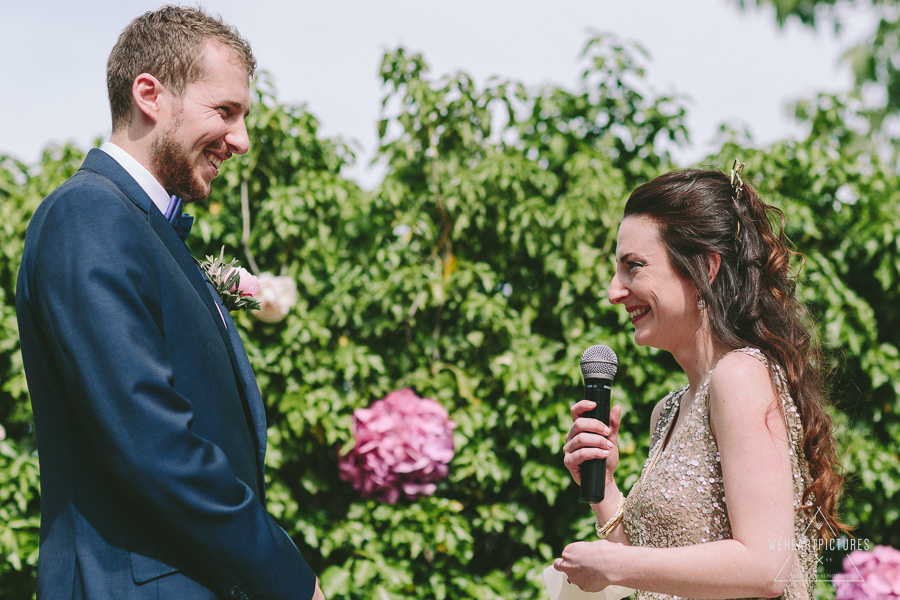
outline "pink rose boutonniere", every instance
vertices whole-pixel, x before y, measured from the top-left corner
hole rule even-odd
[[[241,310],[260,310],[260,302],[254,297],[260,289],[260,283],[257,277],[238,265],[238,261],[234,258],[228,263],[224,263],[224,245],[218,259],[208,255],[205,261],[199,261],[200,265],[220,297],[223,303],[228,311]]]

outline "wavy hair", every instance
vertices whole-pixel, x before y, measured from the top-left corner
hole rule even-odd
[[[738,192],[726,174],[716,170],[689,169],[670,172],[641,185],[630,195],[623,216],[644,216],[654,219],[659,226],[661,240],[675,269],[694,283],[706,305],[712,333],[718,341],[732,348],[750,346],[758,348],[784,371],[789,391],[799,412],[803,433],[802,447],[808,464],[810,480],[803,494],[803,503],[809,507],[817,505],[828,523],[839,530],[848,529],[837,517],[836,506],[843,480],[839,472],[831,419],[826,411],[820,373],[821,357],[803,320],[806,313],[795,295],[796,284],[791,268],[791,257],[806,258],[790,249],[784,231],[785,218],[782,210],[764,203],[750,184],[745,182]],[[708,258],[712,252],[721,257],[718,273],[710,285]],[[830,528],[822,527],[819,534],[825,539],[833,537]]]

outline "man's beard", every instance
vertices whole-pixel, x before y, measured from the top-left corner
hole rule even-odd
[[[167,193],[176,195],[182,198],[185,202],[204,199],[210,194],[210,186],[194,174],[193,163],[188,152],[177,137],[182,123],[177,114],[173,124],[152,142],[150,150],[150,158],[152,170]]]

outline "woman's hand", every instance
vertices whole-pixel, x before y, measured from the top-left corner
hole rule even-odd
[[[603,557],[610,557],[620,545],[604,540],[590,542],[577,542],[570,544],[563,550],[561,558],[556,559],[553,564],[555,569],[564,573],[570,583],[576,585],[585,592],[597,592],[610,585],[609,575],[606,569],[611,561]]]
[[[605,424],[596,419],[581,417],[584,413],[595,408],[596,403],[588,400],[581,400],[570,408],[574,422],[566,436],[566,443],[564,447],[564,464],[577,484],[581,485],[581,466],[586,460],[606,458],[607,482],[613,481],[612,477],[618,463],[619,455],[617,447],[618,432],[621,420],[621,406],[613,406],[610,412],[610,424]]]

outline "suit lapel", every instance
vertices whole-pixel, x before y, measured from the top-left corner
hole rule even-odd
[[[246,352],[237,329],[221,299],[185,244],[165,217],[158,210],[151,214],[151,225],[172,254],[179,266],[185,274],[212,315],[222,337],[230,357],[240,389],[242,399],[245,403],[256,439],[261,483],[266,449],[266,419],[264,406],[259,389]],[[264,491],[264,486],[260,485],[260,491]]]
[[[153,204],[150,198],[130,175],[113,159],[102,150],[94,149],[88,153],[82,168],[96,173],[106,178],[135,205],[147,214],[148,223],[166,247],[213,317],[228,352],[239,383],[242,398],[246,404],[256,439],[261,481],[266,447],[266,417],[261,395],[246,352],[235,325],[217,294],[185,244],[165,217]]]
[[[221,314],[219,322],[223,322],[225,335],[228,339],[228,348],[243,389],[243,395],[247,401],[257,440],[260,465],[264,464],[266,448],[266,416],[261,394],[246,351],[244,347],[236,326],[231,318],[229,313],[212,285],[201,271],[208,294],[217,306]]]

